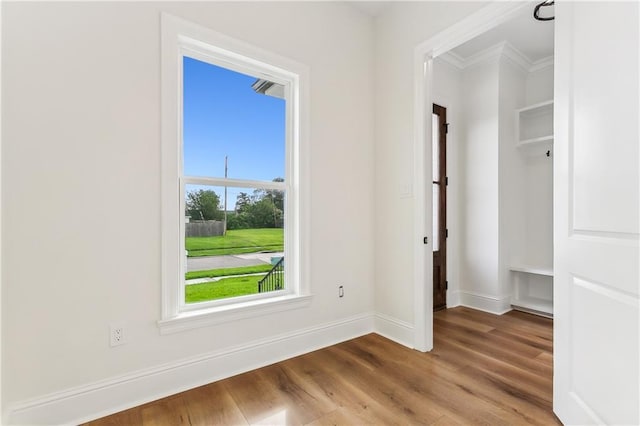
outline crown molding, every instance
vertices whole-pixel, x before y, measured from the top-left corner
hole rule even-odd
[[[437,56],[437,58],[450,65],[458,69],[459,70],[463,70],[465,67],[465,59],[460,56],[452,51],[449,51]]]
[[[549,67],[553,67],[554,63],[554,56],[552,55],[545,58],[540,59],[534,62],[532,66],[529,70],[529,72],[533,72],[541,70]]]
[[[534,63],[523,53],[510,44],[506,42],[503,49],[503,56],[507,59],[518,68],[521,72],[525,73],[529,73]]]
[[[526,55],[509,43],[505,41],[499,43],[472,55],[466,59],[452,51],[448,51],[436,57],[460,70],[468,69],[478,65],[498,61],[503,58],[507,59],[521,71],[527,73],[537,71],[553,65],[554,58],[551,56],[535,61],[533,61]]]
[[[497,63],[502,57],[504,52],[507,45],[507,41],[504,41],[485,49],[478,52],[472,55],[464,60],[464,69],[471,68],[476,66],[491,63]]]

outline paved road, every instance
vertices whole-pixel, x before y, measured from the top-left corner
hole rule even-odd
[[[275,252],[271,253],[254,253],[234,255],[215,256],[195,257],[187,259],[187,271],[204,270],[210,269],[227,268],[250,266],[271,263],[271,257],[276,257],[283,256],[284,252]]]

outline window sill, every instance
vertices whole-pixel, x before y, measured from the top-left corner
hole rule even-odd
[[[311,303],[312,295],[290,295],[280,297],[230,305],[182,313],[179,314],[174,317],[165,319],[158,321],[158,326],[162,335],[175,333],[196,328],[202,327],[274,313],[306,307]]]

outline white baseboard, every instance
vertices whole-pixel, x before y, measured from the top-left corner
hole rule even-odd
[[[374,314],[367,313],[235,347],[169,363],[118,377],[55,393],[8,407],[8,424],[50,425],[55,424],[78,424],[105,416],[174,394],[306,353],[373,332],[374,328]]]
[[[511,310],[510,300],[510,296],[506,296],[498,297],[460,290],[459,293],[459,297],[460,305],[479,310],[498,315],[501,315]]]
[[[374,316],[374,329],[376,333],[380,335],[410,348],[414,348],[414,329],[413,325],[389,316],[377,313]]]

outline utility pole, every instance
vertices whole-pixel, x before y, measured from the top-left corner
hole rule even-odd
[[[223,236],[226,236],[227,226],[227,187],[225,184],[224,199],[224,223]],[[228,169],[228,156],[225,155],[225,180],[227,179]]]

